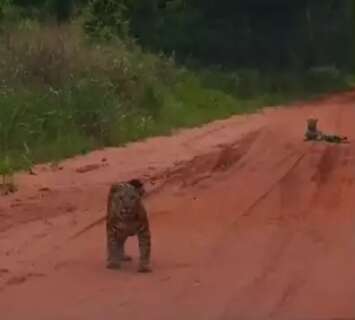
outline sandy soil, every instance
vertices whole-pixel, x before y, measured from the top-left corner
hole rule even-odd
[[[170,137],[156,138],[124,148],[107,149],[65,161],[58,167],[40,166],[35,168],[36,176],[22,174],[16,177],[19,188],[17,193],[0,199],[0,320],[92,320],[97,319],[172,320],[325,319],[350,319],[355,316],[355,144],[337,145],[303,142],[306,117],[317,116],[322,130],[355,137],[355,92],[328,97],[312,103],[284,108],[265,109],[262,113],[215,122],[204,127],[180,132]],[[120,271],[105,270],[105,232],[103,223],[79,233],[104,215],[107,191],[111,182],[137,176],[146,179],[149,194],[145,202],[149,211],[153,238],[153,274],[136,273],[138,252],[136,239],[130,239],[127,250],[135,257]]]

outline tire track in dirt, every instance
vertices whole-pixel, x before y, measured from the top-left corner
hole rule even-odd
[[[285,156],[285,160],[291,163],[288,169],[255,201],[245,210],[243,216],[245,218],[249,218],[253,210],[257,210],[261,205],[263,201],[267,199],[269,195],[279,189],[283,190],[287,183],[289,184],[288,180],[292,180],[291,176],[297,176],[297,170],[303,170],[299,167],[303,160],[315,146],[314,143],[301,154],[296,152],[297,158],[290,162],[290,156]],[[277,266],[281,265],[281,262],[284,258],[284,254],[287,250],[287,246],[296,230],[290,229],[288,226],[285,237],[279,239],[278,232],[275,235],[275,240],[269,241],[272,243],[280,243],[279,249],[275,251],[275,254],[271,254],[269,260],[269,264],[265,263],[265,267],[261,272],[249,285],[251,286],[247,289],[246,294],[248,296],[247,292],[260,292],[258,286],[262,285],[266,280],[271,275],[277,272]],[[305,280],[300,277],[300,278],[289,283],[281,294],[279,302],[276,302],[274,309],[269,312],[272,317],[277,311],[277,310],[286,305],[286,302],[292,300],[292,296],[301,290],[302,284]],[[323,168],[324,164],[329,167],[328,162],[329,164],[328,153],[324,152],[319,161],[318,168]],[[283,224],[287,221],[283,218],[284,222],[280,227],[287,227]],[[181,293],[177,298],[184,296],[185,293]],[[291,222],[292,217],[288,217],[289,223]],[[271,252],[272,247],[267,251]],[[243,223],[241,223],[241,228],[243,228]],[[214,250],[218,251],[217,246]],[[316,241],[316,245],[318,245],[318,241]],[[227,315],[223,315],[223,319]],[[277,219],[280,220],[281,216]]]
[[[0,243],[15,249],[21,249],[18,255],[7,257],[0,251],[0,259],[9,272],[3,272],[1,281],[32,274],[46,274],[44,277],[28,276],[30,280],[7,286],[1,293],[0,312],[5,320],[36,319],[48,319],[54,314],[60,319],[92,320],[103,317],[107,320],[120,318],[161,320],[166,319],[222,320],[249,319],[331,319],[338,314],[344,318],[354,316],[355,283],[352,266],[355,262],[351,257],[354,248],[351,243],[355,221],[353,206],[355,150],[352,144],[345,146],[334,146],[322,144],[304,144],[302,138],[305,120],[313,112],[320,116],[323,129],[338,123],[337,116],[341,117],[340,128],[346,128],[350,136],[355,135],[355,128],[348,119],[354,118],[355,110],[347,107],[355,101],[355,93],[349,97],[332,98],[308,107],[268,111],[242,130],[232,121],[218,123],[219,130],[195,129],[177,144],[178,137],[171,137],[172,144],[181,146],[188,141],[187,137],[203,137],[195,142],[191,138],[188,148],[181,147],[167,156],[167,143],[160,147],[162,160],[157,163],[154,157],[139,169],[137,164],[124,175],[113,169],[129,162],[123,160],[114,167],[108,155],[108,167],[80,175],[77,182],[79,198],[64,189],[50,197],[44,197],[37,204],[42,208],[51,208],[55,211],[48,220],[52,225],[46,238],[41,236],[44,227],[37,221],[24,225],[14,218],[14,227],[1,234]],[[146,179],[157,177],[147,204],[152,213],[151,217],[154,242],[154,272],[146,276],[139,276],[133,272],[135,265],[127,264],[121,273],[109,272],[104,268],[104,230],[94,227],[71,242],[64,241],[78,231],[82,230],[103,213],[105,190],[116,174],[118,178],[136,174],[147,174]],[[146,160],[162,141],[158,140],[140,145],[140,157]],[[76,204],[78,211],[62,214],[67,202]],[[63,168],[61,175],[72,175],[73,170]],[[57,176],[64,188],[66,178]],[[153,164],[157,169],[153,171],[146,169]],[[175,155],[179,153],[189,152],[187,156]],[[71,168],[78,168],[78,160]],[[75,216],[77,225],[70,219]],[[29,271],[32,262],[36,266]],[[127,150],[128,158],[134,160]],[[59,244],[58,251],[52,250]]]
[[[241,159],[249,150],[251,146],[260,134],[260,130],[249,133],[244,137],[231,144],[223,145],[218,145],[218,150],[204,155],[194,157],[192,160],[180,163],[173,168],[153,176],[145,176],[145,183],[153,181],[161,181],[156,187],[148,191],[145,198],[148,198],[169,185],[173,184],[178,185],[182,188],[190,187],[195,185],[210,178],[215,174],[221,172],[225,172],[233,166],[236,166]],[[105,217],[104,214],[101,218],[91,223],[83,229],[71,236],[69,240],[73,240],[76,239],[100,224],[104,222]]]
[[[264,267],[260,274],[244,289],[244,293],[247,298],[256,302],[263,299],[258,296],[266,294],[265,289],[263,292],[262,287],[269,277],[277,272],[282,267],[282,263],[294,233],[300,231],[314,240],[315,246],[319,246],[319,237],[315,237],[312,233],[307,235],[307,229],[303,230],[303,225],[299,225],[299,223],[305,222],[306,215],[302,214],[303,221],[299,220],[302,216],[297,216],[298,223],[295,225],[292,215],[282,218],[281,214],[276,220],[283,223],[278,228],[284,228],[286,235],[280,238],[278,235],[281,231],[277,229],[274,240],[269,241],[276,244],[276,248],[271,246],[268,251],[270,254],[268,258],[269,263],[264,263]],[[326,187],[332,177],[332,173],[339,165],[340,160],[349,153],[336,146],[330,146],[325,147],[323,152],[319,158],[317,167],[312,179],[317,181],[316,191],[311,198],[315,199],[319,193],[322,193],[321,189]],[[294,188],[286,187],[285,184],[292,184],[292,176],[297,177],[298,175],[297,170],[303,171],[299,166],[301,162],[316,145],[314,143],[309,149],[299,156],[290,168],[281,177],[244,211],[242,217],[251,218],[251,213],[258,210],[258,208],[262,206],[262,202],[267,200],[270,195],[278,189],[285,192],[288,190],[296,191]],[[285,308],[290,301],[299,293],[307,280],[299,274],[296,279],[291,279],[289,283],[282,292],[279,300],[270,311],[269,316],[272,318],[277,315],[279,310]],[[233,313],[233,317],[228,316],[229,309],[236,304],[233,298],[232,300],[220,319],[246,318],[247,312],[240,311],[237,313]],[[312,212],[312,206],[316,204],[312,200],[304,212],[308,215]],[[246,226],[241,221],[240,229]],[[276,250],[271,255],[272,250]],[[301,183],[298,188],[302,187]],[[290,199],[292,196],[286,197]]]

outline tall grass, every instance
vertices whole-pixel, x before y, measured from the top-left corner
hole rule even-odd
[[[36,162],[55,161],[80,153],[105,146],[117,146],[149,136],[169,133],[173,128],[195,126],[219,118],[223,118],[238,113],[252,112],[263,106],[279,103],[335,89],[345,88],[347,84],[342,74],[333,69],[317,70],[301,75],[296,73],[264,74],[254,70],[241,70],[233,72],[218,70],[190,70],[176,65],[173,59],[144,52],[140,47],[132,43],[116,41],[109,43],[93,43],[85,37],[79,23],[62,26],[43,26],[28,22],[7,28],[1,33],[0,52],[0,161],[6,161],[15,169],[30,167]]]

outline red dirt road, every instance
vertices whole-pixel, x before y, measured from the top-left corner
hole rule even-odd
[[[303,142],[306,118],[317,116],[322,130],[346,135],[355,142],[355,93],[346,93],[308,104],[279,109],[267,109],[262,113],[219,121],[201,128],[181,132],[171,137],[156,138],[124,148],[104,150],[63,162],[61,170],[42,166],[35,169],[37,176],[23,175],[17,176],[20,192],[0,199],[0,320],[92,320],[97,319],[172,320],[325,319],[351,319],[355,314],[355,144],[337,145]],[[130,239],[127,250],[134,256],[134,261],[125,264],[122,271],[105,270],[105,233],[103,223],[74,236],[104,214],[107,191],[111,182],[134,176],[145,177],[150,194],[145,201],[149,211],[153,238],[153,274],[136,273],[138,253],[136,239]]]

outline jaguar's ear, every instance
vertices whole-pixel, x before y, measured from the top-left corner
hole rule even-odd
[[[128,183],[135,187],[137,189],[141,189],[143,188],[143,184],[141,180],[139,179],[132,179],[128,181]]]
[[[142,181],[143,180],[137,179],[133,179],[128,181],[128,183],[131,185],[137,190],[141,197],[143,197],[145,195],[146,191],[144,187],[144,185]]]
[[[110,188],[110,193],[113,193],[117,191],[118,189],[119,191],[120,185],[119,183],[113,183]]]

